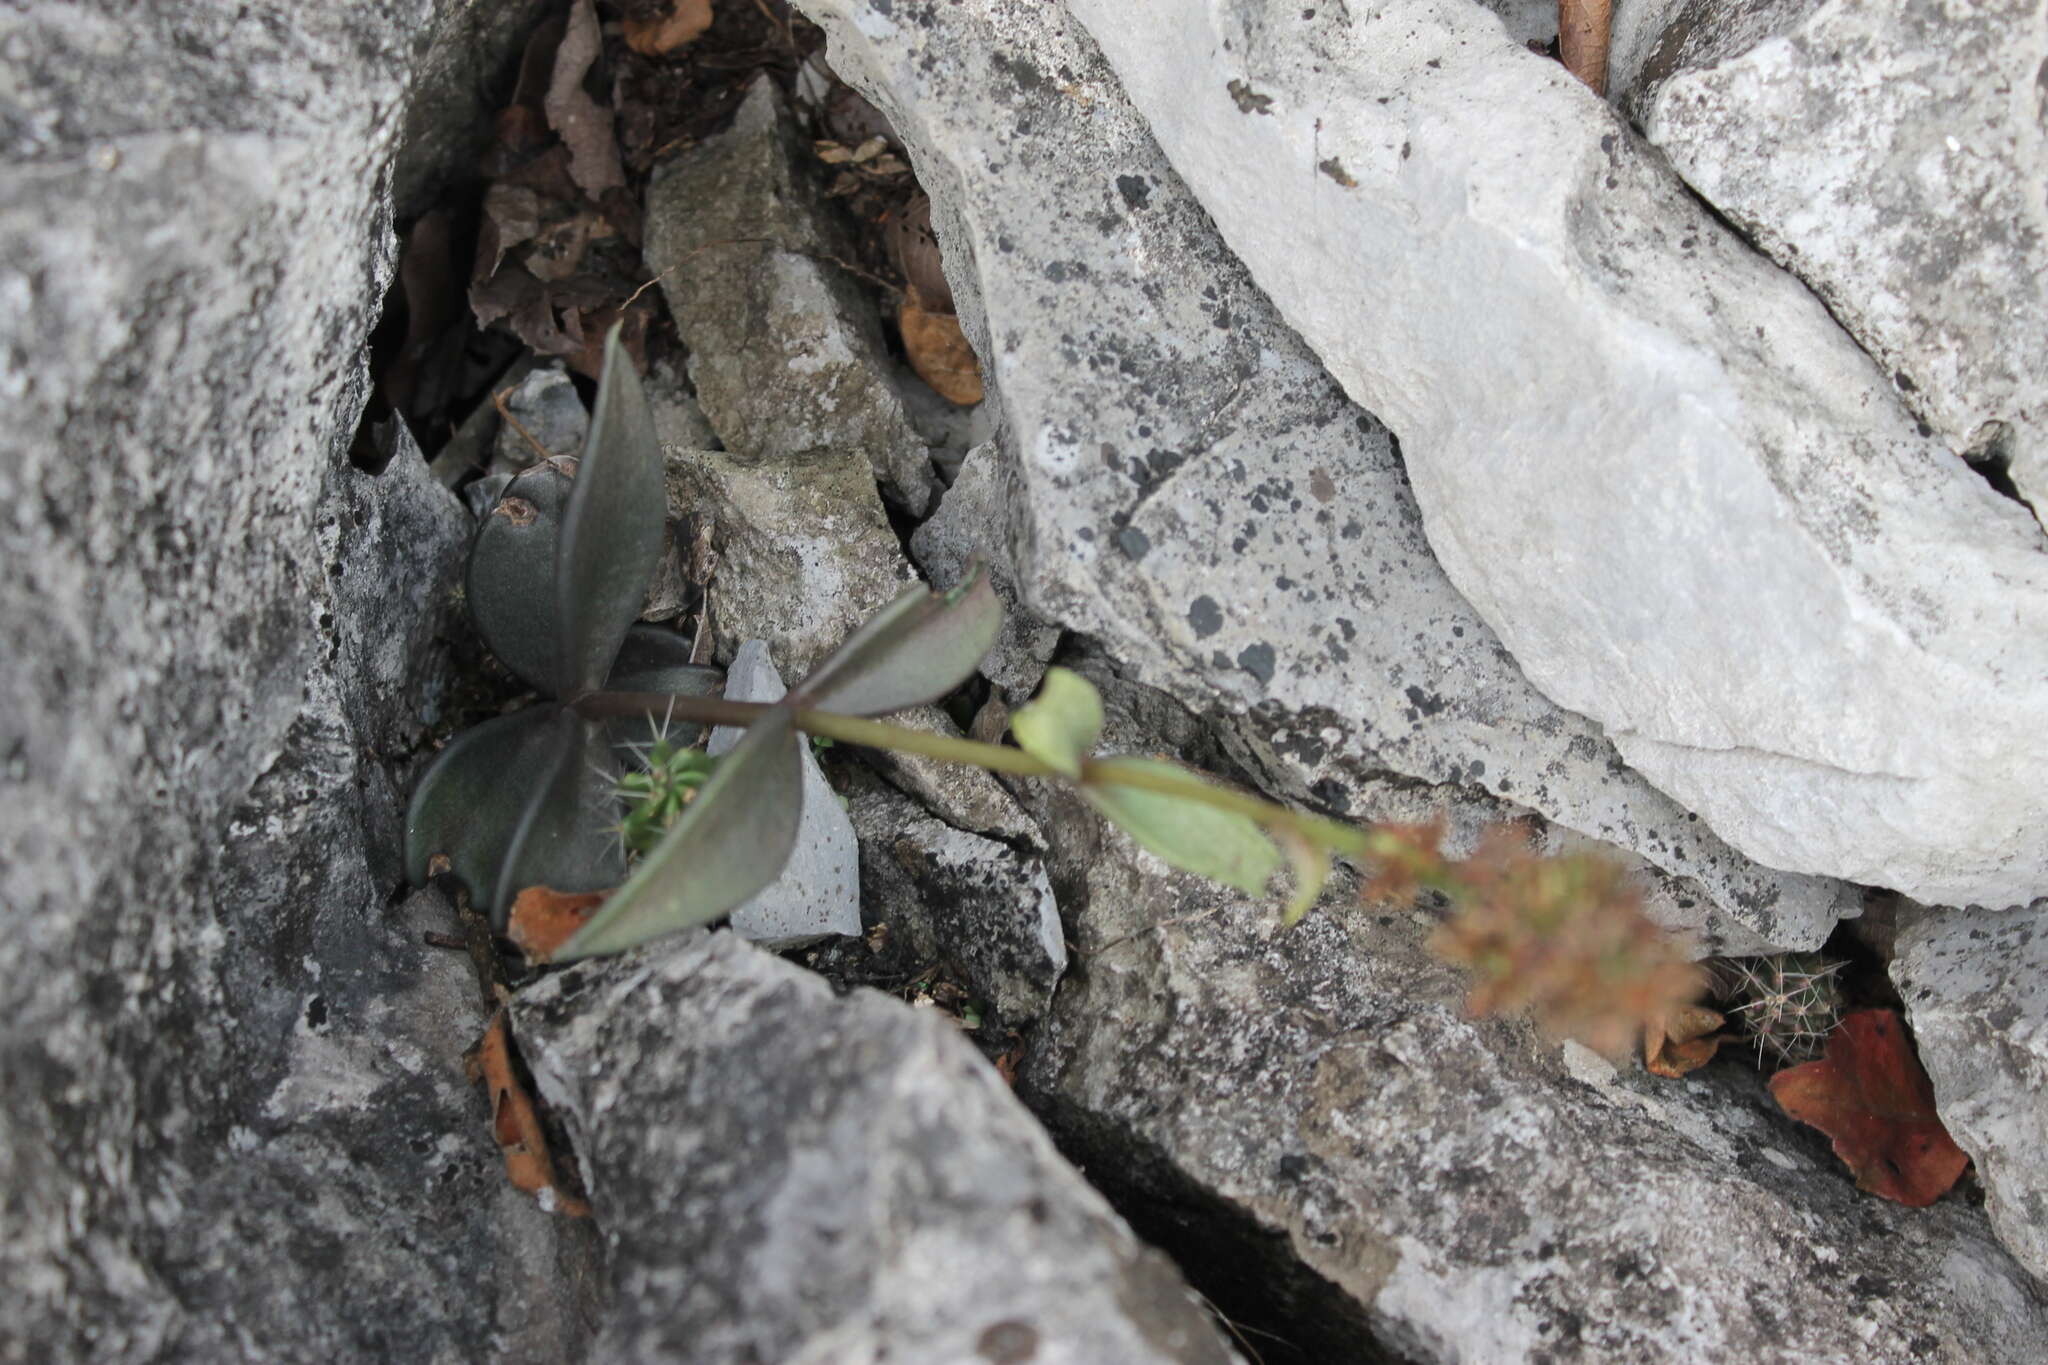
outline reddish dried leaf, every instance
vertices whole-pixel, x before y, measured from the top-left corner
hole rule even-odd
[[[501,1009],[494,1015],[478,1047],[472,1064],[478,1077],[486,1086],[491,1106],[493,1135],[505,1158],[508,1177],[516,1188],[535,1194],[545,1208],[571,1216],[588,1216],[590,1209],[584,1201],[561,1191],[547,1141],[535,1105],[515,1069],[505,1012]]]
[[[668,0],[665,12],[651,18],[624,18],[623,32],[628,45],[636,52],[648,57],[664,56],[692,42],[709,28],[713,20],[712,0]]]
[[[610,109],[597,103],[584,88],[583,80],[601,51],[601,33],[591,0],[574,0],[558,51],[544,106],[550,123],[570,151],[570,172],[579,186],[594,198],[606,189],[626,183],[615,139]]]
[[[1720,1032],[1725,1022],[1724,1015],[1701,1006],[1687,1004],[1677,1006],[1653,1015],[1645,1024],[1644,1059],[1646,1069],[1659,1076],[1677,1078],[1699,1068],[1712,1059],[1728,1036]]]
[[[907,356],[915,372],[941,396],[956,404],[969,407],[982,401],[983,385],[976,358],[954,314],[926,311],[914,285],[907,292],[898,318]]]
[[[1783,1070],[1771,1078],[1770,1089],[1785,1112],[1831,1136],[1834,1152],[1855,1174],[1859,1188],[1916,1208],[1931,1204],[1954,1184],[1970,1160],[1947,1134],[1937,1115],[1932,1087],[1895,1011],[1878,1009],[1849,1014],[1829,1038],[1824,1059]]]
[[[510,913],[506,936],[534,963],[547,963],[558,948],[579,930],[606,896],[607,892],[563,893],[544,886],[534,886],[521,891],[515,899]]]

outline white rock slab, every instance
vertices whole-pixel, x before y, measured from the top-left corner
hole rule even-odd
[[[2048,130],[2043,129],[2038,74],[2048,60],[2048,26],[2038,0],[1992,0],[1964,5],[1922,0],[1848,6],[1813,0],[1749,0],[1714,6],[1679,4],[1630,100],[1648,137],[1692,186],[1780,264],[1800,276],[1890,375],[1906,406],[1959,454],[2007,459],[2012,480],[2040,515],[2048,515],[2048,197]],[[1723,9],[1755,13],[1745,25],[1719,22]]]
[[[857,840],[850,819],[805,743],[803,757],[803,808],[794,850],[779,879],[732,912],[730,924],[736,933],[775,952],[799,947],[833,935],[855,936],[861,933]],[[774,703],[787,692],[762,640],[750,640],[741,645],[727,671],[726,698],[736,701]],[[716,727],[705,749],[714,757],[728,753],[745,733],[738,727]]]
[[[1454,0],[1398,0],[1373,7],[1223,0],[1195,11],[1175,0],[1069,0],[1226,239],[1339,381],[1398,432],[1436,556],[1538,688],[1603,726],[1627,762],[1763,864],[1895,887],[1929,902],[2020,903],[2048,886],[2048,565],[2048,546],[2034,520],[1922,434],[1879,371],[1803,287],[1720,227],[1603,104],[1555,65],[1509,40],[1493,14]]]
[[[1933,1082],[1939,1114],[1958,1144],[1974,1158],[1992,1228],[2019,1261],[2037,1277],[2048,1281],[2048,899],[2020,911],[1911,911],[1903,920],[1891,974],[1906,1005],[1922,1060]]]
[[[1838,915],[1838,885],[1764,868],[1737,853],[1624,765],[1597,728],[1536,690],[1433,560],[1399,456],[1384,427],[1347,399],[1238,264],[1165,159],[1095,49],[1057,6],[1019,0],[803,0],[800,7],[827,30],[832,66],[889,114],[932,197],[950,279],[1002,419],[998,442],[978,451],[912,546],[938,583],[983,553],[1036,618],[1092,636],[1139,677],[1196,710],[1234,717],[1245,760],[1272,789],[1362,816],[1382,816],[1388,788],[1419,789],[1437,806],[1482,794],[1633,851],[1669,875],[1669,922],[1703,926],[1730,945],[1817,945]],[[1049,641],[1022,629],[999,650],[997,681],[1028,688]]]

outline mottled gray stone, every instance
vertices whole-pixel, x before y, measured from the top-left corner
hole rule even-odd
[[[730,925],[741,936],[775,952],[802,946],[832,935],[858,935],[861,931],[861,886],[857,837],[844,809],[806,743],[802,755],[802,813],[794,847],[785,868],[774,882],[732,912]],[[787,691],[763,640],[749,640],[739,648],[727,669],[724,697],[732,701],[770,703],[781,700]],[[713,757],[729,753],[746,732],[736,727],[717,727],[705,747]]]
[[[589,415],[565,368],[558,363],[533,369],[505,394],[505,407],[518,426],[500,424],[495,443],[494,472],[516,472],[552,456],[580,456],[589,427]]]
[[[1538,689],[1603,729],[1625,761],[1742,852],[1771,867],[1893,887],[1928,901],[2012,904],[2048,890],[2048,788],[2033,778],[2048,761],[2048,543],[2036,521],[1918,429],[1890,383],[1799,280],[1773,266],[1701,207],[1661,159],[1563,69],[1516,44],[1477,6],[1430,0],[1307,9],[1291,0],[1225,0],[1193,19],[1175,0],[1068,0],[1225,239],[1335,377],[1397,431],[1434,555]],[[1246,667],[1299,666],[1297,635]],[[1065,451],[1068,467],[1086,464],[1101,423]],[[1531,774],[1518,769],[1514,798],[1603,833],[1526,795]],[[1639,834],[1633,845],[1673,870],[1683,870]],[[1340,508],[1360,499],[1332,469]],[[1299,478],[1283,495],[1311,512]],[[1211,594],[1220,609],[1258,600]]]
[[[1649,138],[1694,188],[1781,265],[1801,277],[1885,370],[1904,402],[1948,447],[1970,458],[2003,458],[2017,490],[2048,517],[2048,205],[2040,190],[2048,169],[2039,72],[2048,61],[2048,32],[2037,0],[2000,0],[1962,5],[1932,0],[1853,6],[1798,0],[1728,4],[1693,0],[1668,6],[1662,35],[1628,99]]]
[[[993,1007],[1007,1025],[1023,1024],[1044,1014],[1068,961],[1059,912],[1040,857],[946,824],[925,813],[912,799],[870,778],[850,787],[849,815],[861,844],[861,877],[865,924],[886,925],[888,945],[908,952],[917,967],[938,963],[954,967],[957,981]]]
[[[948,276],[1002,421],[989,483],[961,481],[966,506],[916,543],[930,565],[985,548],[1036,620],[1084,633],[1190,706],[1238,711],[1274,758],[1263,778],[1283,794],[1339,810],[1362,807],[1367,788],[1411,778],[1481,789],[1637,853],[1674,877],[1696,879],[1691,922],[1772,945],[1818,944],[1845,902],[1834,882],[1779,873],[1743,858],[1621,763],[1598,727],[1552,704],[1528,679],[1436,565],[1387,429],[1350,402],[1268,303],[1170,166],[1093,45],[1059,7],[1022,0],[799,1],[827,32],[832,65],[890,116],[932,197]],[[1369,266],[1323,264],[1325,282],[1360,274],[1440,285],[1390,256]],[[1039,643],[1013,636],[994,664],[1007,688],[1031,675]],[[1148,21],[1163,48],[1202,26],[1178,12]],[[1268,217],[1266,225],[1328,221],[1305,209]],[[1349,315],[1355,331],[1377,333],[1383,324],[1368,309]],[[1262,154],[1239,165],[1244,176],[1274,163]],[[1465,356],[1487,354],[1488,341],[1475,333]]]
[[[904,410],[868,288],[837,263],[856,259],[839,209],[819,192],[817,159],[805,145],[774,81],[763,78],[752,89],[731,128],[658,168],[647,197],[645,259],[660,280],[690,354],[689,371],[704,410],[727,448],[744,462],[791,469],[858,456],[909,513],[922,514],[936,491],[930,448]]]
[[[1076,960],[1020,1071],[1020,1092],[1143,1235],[1172,1241],[1193,1284],[1250,1330],[1275,1333],[1305,1360],[1640,1362],[1683,1360],[2033,1362],[2048,1326],[2048,1299],[1993,1238],[1982,1213],[1958,1198],[1913,1211],[1858,1192],[1819,1136],[1778,1113],[1756,1074],[1733,1062],[1675,1083],[1617,1069],[1576,1044],[1548,1044],[1517,1023],[1470,1021],[1462,1010],[1463,979],[1422,950],[1430,915],[1357,904],[1357,884],[1340,874],[1317,910],[1291,932],[1279,928],[1277,908],[1165,869],[1061,796],[1041,818],[1054,835],[1052,870]]]
[[[1059,1158],[1042,1132],[950,1022],[864,990],[838,997],[825,981],[720,933],[694,936],[551,976],[514,999],[513,1026],[542,1093],[566,1121],[611,1247],[615,1306],[594,1352],[600,1360],[846,1362],[850,1361],[1221,1362],[1235,1359],[1165,1259],[1141,1246],[1100,1197]]]
[[[344,454],[369,385],[362,351],[394,266],[385,185],[411,74],[450,7],[412,0],[328,8],[183,0],[147,6],[35,3],[0,14],[0,487],[0,872],[0,1223],[0,1361],[573,1359],[583,1320],[556,1292],[591,1248],[500,1191],[497,1154],[459,1061],[483,1018],[467,962],[419,943],[432,914],[395,906],[400,797],[436,707],[466,521],[408,442],[377,479],[349,468]]]
[[[1990,1223],[2017,1259],[2038,1277],[2048,1281],[2048,899],[2023,909],[1997,911],[1912,908],[1903,914],[1891,974],[1904,1001],[1922,1061],[1932,1079],[1941,1120],[1972,1159],[1986,1191]]]

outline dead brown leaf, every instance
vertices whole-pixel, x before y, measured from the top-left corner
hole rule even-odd
[[[713,23],[712,0],[668,0],[665,12],[650,18],[627,17],[623,23],[623,34],[631,50],[648,57],[661,57],[677,50],[701,36]]]
[[[985,390],[974,352],[964,336],[956,316],[950,313],[926,311],[914,286],[907,289],[899,315],[899,324],[910,365],[922,379],[947,400],[966,407],[981,402]]]
[[[606,897],[607,892],[571,893],[559,892],[544,886],[534,886],[521,891],[515,899],[510,913],[506,935],[534,963],[547,963],[561,946],[580,929]]]
[[[1932,1086],[1894,1010],[1874,1009],[1849,1014],[1829,1037],[1824,1059],[1781,1070],[1769,1080],[1770,1092],[1788,1115],[1829,1135],[1835,1153],[1855,1175],[1858,1188],[1915,1208],[1932,1204],[1958,1180],[1970,1160],[1949,1135],[1937,1115]]]
[[[1669,1078],[1678,1078],[1704,1065],[1712,1059],[1728,1036],[1720,1032],[1725,1023],[1724,1015],[1698,1005],[1684,1004],[1666,1010],[1645,1021],[1644,1060],[1646,1068],[1654,1074]]]
[[[1611,25],[1611,0],[1560,0],[1558,12],[1560,59],[1569,71],[1599,95],[1606,95]]]
[[[491,1107],[493,1136],[505,1158],[508,1177],[516,1188],[535,1195],[544,1209],[576,1217],[589,1216],[588,1203],[562,1191],[539,1114],[515,1067],[505,1012],[501,1009],[494,1014],[471,1062],[474,1076],[485,1084]]]
[[[609,108],[598,104],[584,88],[584,79],[601,51],[601,35],[592,0],[573,0],[544,103],[549,122],[570,152],[570,173],[581,188],[593,198],[625,182]]]

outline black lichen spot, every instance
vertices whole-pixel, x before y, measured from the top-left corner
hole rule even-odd
[[[325,1028],[329,1016],[328,1005],[323,996],[315,995],[308,1000],[305,1010],[304,1018],[307,1029],[312,1032],[320,1032]]]
[[[1256,92],[1242,79],[1234,79],[1227,84],[1227,91],[1242,114],[1271,115],[1272,97]]]
[[[1128,527],[1118,532],[1116,539],[1118,545],[1128,557],[1135,561],[1141,560],[1150,548],[1149,538],[1140,530]]]
[[[1237,664],[1264,684],[1269,684],[1275,674],[1276,654],[1271,644],[1259,643],[1247,647],[1238,654]]]
[[[1356,188],[1358,184],[1357,180],[1347,172],[1337,157],[1329,157],[1318,163],[1318,170],[1344,188]]]
[[[1188,619],[1198,638],[1205,638],[1219,630],[1223,620],[1219,605],[1210,596],[1202,595],[1191,604],[1188,611]]]
[[[1128,207],[1134,210],[1145,208],[1149,197],[1150,189],[1143,176],[1129,175],[1117,176],[1116,184]]]
[[[1424,716],[1433,716],[1444,709],[1444,703],[1440,696],[1426,692],[1418,686],[1410,685],[1405,690],[1404,694],[1410,703]]]

